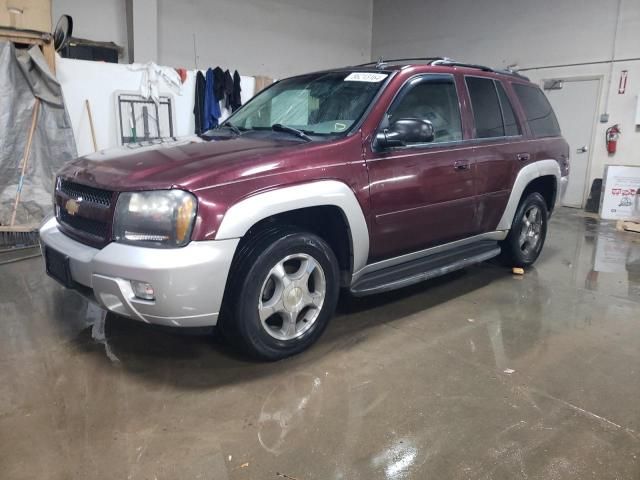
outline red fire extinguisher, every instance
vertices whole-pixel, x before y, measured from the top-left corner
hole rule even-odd
[[[606,130],[606,146],[608,154],[615,154],[617,147],[617,142],[620,136],[621,132],[620,128],[618,124],[616,124]]]

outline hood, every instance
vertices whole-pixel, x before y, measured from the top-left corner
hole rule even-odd
[[[264,137],[245,136],[226,139],[205,141],[196,136],[153,144],[134,144],[102,151],[79,158],[67,164],[60,172],[62,176],[85,184],[116,191],[177,188],[196,189],[202,185],[211,186],[273,171],[283,166],[280,160],[284,154],[308,148],[311,144]]]

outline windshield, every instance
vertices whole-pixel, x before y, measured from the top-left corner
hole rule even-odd
[[[283,80],[262,92],[229,118],[228,123],[241,130],[254,130],[269,129],[278,124],[297,129],[309,135],[327,135],[346,134],[352,126],[359,120],[389,74],[381,72],[331,72],[307,75]]]

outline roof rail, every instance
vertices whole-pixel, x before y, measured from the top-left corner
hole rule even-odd
[[[382,68],[385,64],[394,63],[414,61],[423,61],[432,62],[440,60],[446,60],[446,57],[413,57],[409,58],[389,59],[384,59],[380,56],[379,60],[365,63],[357,65],[353,65],[353,67],[363,67],[372,65],[378,68]]]
[[[530,78],[518,72],[518,71],[507,68],[508,69],[495,69],[494,72],[501,74],[513,76],[524,79],[525,80],[530,81]]]
[[[484,71],[491,72],[495,71],[491,67],[475,64],[470,64],[456,61],[451,59],[446,58],[442,59],[434,60],[430,65],[439,66],[452,66],[469,68],[478,69]]]
[[[385,65],[395,63],[417,61],[425,61],[434,66],[441,66],[460,67],[476,69],[487,72],[490,72],[513,76],[528,80],[530,79],[516,71],[508,69],[496,69],[482,65],[459,62],[453,59],[446,57],[416,57],[393,59],[383,59],[382,57],[377,61],[369,62],[352,66],[355,67],[375,66],[377,68],[384,68]]]
[[[490,72],[518,77],[526,80],[530,79],[516,71],[508,69],[496,69],[486,66],[475,64],[470,64],[459,62],[446,58],[441,60],[434,60],[430,65],[439,66],[453,66],[469,68],[482,70],[483,71]]]

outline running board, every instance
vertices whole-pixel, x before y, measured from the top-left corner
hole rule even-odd
[[[501,250],[496,241],[486,240],[449,250],[366,274],[357,280],[349,289],[354,296],[364,296],[397,289],[443,275],[492,258],[498,256]]]

